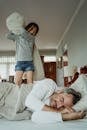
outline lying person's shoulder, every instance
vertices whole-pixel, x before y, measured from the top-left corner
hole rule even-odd
[[[57,88],[58,87],[55,81],[49,78],[45,78],[41,80],[35,82],[34,87],[40,87],[43,86],[41,87],[52,88]]]

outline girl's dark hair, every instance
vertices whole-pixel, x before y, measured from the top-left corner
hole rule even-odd
[[[63,91],[69,94],[72,94],[73,96],[73,104],[76,104],[81,98],[81,93],[78,92],[71,88],[67,88],[69,89],[66,89]]]
[[[27,30],[32,27],[32,26],[37,28],[36,33],[37,34],[39,30],[39,28],[38,24],[34,23],[36,22],[32,22],[28,24],[25,28]]]

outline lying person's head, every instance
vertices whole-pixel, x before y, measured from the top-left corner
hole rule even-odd
[[[51,106],[56,108],[67,107],[71,107],[78,102],[81,98],[81,94],[80,93],[75,91],[74,89],[70,88],[67,89],[59,93],[57,93],[57,92],[52,95],[50,99],[50,104]]]

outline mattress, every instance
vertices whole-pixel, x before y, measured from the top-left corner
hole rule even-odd
[[[9,121],[3,118],[4,119],[0,119],[0,130],[87,130],[87,117],[84,118],[84,119],[69,121],[65,121],[61,123],[57,122],[59,123],[55,123],[51,124],[53,123],[49,124],[36,124],[34,123],[30,120],[15,121]]]

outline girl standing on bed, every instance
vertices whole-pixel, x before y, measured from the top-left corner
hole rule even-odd
[[[35,43],[35,37],[39,30],[39,28],[37,24],[33,22],[31,23],[29,23],[26,27],[21,29],[21,33],[20,34],[16,34],[12,32],[10,32],[7,36],[7,38],[11,40],[16,41],[16,59],[15,72],[16,70],[15,81],[16,85],[20,86],[22,82],[22,78],[25,71],[26,73],[27,83],[30,84],[28,83],[33,83],[33,74],[34,70],[33,57],[33,51]]]

